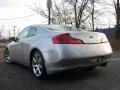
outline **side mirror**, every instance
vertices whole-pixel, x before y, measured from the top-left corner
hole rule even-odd
[[[16,41],[16,38],[14,37],[10,37],[9,40],[12,41]]]

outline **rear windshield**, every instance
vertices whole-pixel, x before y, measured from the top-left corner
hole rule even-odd
[[[49,25],[51,26],[46,26],[47,29],[51,31],[79,31],[81,30],[73,27],[66,26],[56,25]]]

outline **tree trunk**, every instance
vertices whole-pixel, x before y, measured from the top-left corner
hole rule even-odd
[[[117,47],[119,47],[119,43],[120,33],[120,7],[119,0],[117,0],[116,7],[116,30],[115,35],[116,43]]]
[[[75,27],[78,28],[79,28],[77,17],[77,10],[76,3],[77,5],[77,0],[76,1],[74,6],[75,18]]]
[[[92,6],[91,4],[92,8],[92,13],[91,11],[92,19],[92,30],[94,31],[95,30],[94,27],[94,6],[95,0],[92,0],[92,4],[91,2]]]

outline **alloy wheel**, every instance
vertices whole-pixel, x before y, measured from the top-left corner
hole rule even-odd
[[[42,59],[40,55],[38,55],[40,54],[36,52],[36,54],[35,52],[32,58],[32,65],[33,73],[34,73],[36,77],[40,77],[42,73],[42,69],[43,67],[42,63]]]
[[[11,58],[9,55],[9,51],[6,49],[4,54],[4,58],[5,62],[9,64],[12,63]]]

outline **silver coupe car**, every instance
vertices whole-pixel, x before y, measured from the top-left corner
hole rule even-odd
[[[110,60],[110,57],[112,53],[112,50],[109,42],[105,34],[96,32],[87,31],[81,30],[71,27],[59,25],[33,25],[26,27],[16,38],[12,38],[12,42],[10,42],[7,46],[6,44],[6,49],[4,53],[4,59],[6,63],[10,64],[14,62],[30,67],[34,75],[38,78],[43,78],[50,74],[57,72],[59,72],[65,70],[83,68],[87,68],[92,69],[96,67],[97,66],[106,66],[108,61]]]

